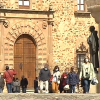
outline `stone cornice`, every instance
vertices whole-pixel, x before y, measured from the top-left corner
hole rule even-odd
[[[33,10],[29,10],[25,9],[26,10],[22,9],[0,9],[0,12],[3,13],[17,13],[30,14],[52,14],[56,11],[39,11],[41,10],[37,11]]]
[[[90,16],[91,13],[89,12],[83,12],[75,11],[74,14],[76,16]]]

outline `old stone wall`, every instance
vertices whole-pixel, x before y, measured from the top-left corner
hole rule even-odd
[[[72,0],[67,0],[67,3],[66,0],[58,0],[60,1],[56,1],[52,4],[55,6],[53,6],[55,11],[56,11],[54,15],[54,19],[53,36],[53,61],[54,63],[55,59],[58,59],[58,63],[62,70],[64,66],[65,67],[70,67],[74,65],[76,66],[75,62],[76,58],[76,49],[82,41],[86,46],[88,49],[87,41],[87,37],[88,37],[90,33],[89,32],[89,27],[92,25],[96,26],[94,19],[90,16],[91,17],[85,16],[75,16],[74,13],[74,1]],[[58,7],[57,5],[58,2]]]
[[[53,46],[53,51],[51,52],[53,55],[53,59],[51,59],[53,63],[52,66],[54,67],[56,64],[59,65],[61,70],[63,71],[65,67],[77,66],[76,65],[76,50],[82,41],[84,43],[87,49],[88,49],[87,38],[88,37],[90,33],[89,32],[89,28],[92,24],[93,25],[97,27],[98,27],[91,15],[85,15],[76,16],[75,13],[75,5],[76,1],[74,0],[41,0],[30,0],[31,6],[30,4],[30,9],[35,10],[41,10],[45,11],[49,10],[49,5],[51,4],[53,8],[54,12],[55,10],[54,17],[54,21],[53,25],[54,25],[52,30]],[[14,9],[18,9],[18,0],[1,0],[2,5],[4,5],[4,8]],[[55,60],[57,61],[59,62],[55,62]]]

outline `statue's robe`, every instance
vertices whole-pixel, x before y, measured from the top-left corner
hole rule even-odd
[[[93,31],[87,40],[88,44],[89,44],[90,54],[90,61],[93,63],[94,69],[99,68],[99,61],[98,56],[99,44],[99,40],[97,35],[97,31]]]

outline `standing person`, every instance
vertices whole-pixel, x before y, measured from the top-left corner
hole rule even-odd
[[[83,82],[83,87],[84,93],[89,93],[90,86],[91,78],[92,80],[95,76],[94,67],[93,69],[93,64],[89,62],[89,58],[87,56],[84,60],[84,62],[81,67],[80,76],[79,75],[81,81],[82,79]]]
[[[53,75],[51,75],[49,82],[49,93],[52,93],[52,83]]]
[[[99,68],[99,61],[98,57],[99,45],[99,40],[97,35],[97,31],[95,31],[95,27],[94,26],[90,26],[89,32],[90,30],[91,34],[87,40],[88,44],[89,44],[90,54],[90,60],[93,65],[95,72],[97,72],[97,68]]]
[[[69,68],[66,68],[64,73],[61,75],[61,79],[59,89],[60,89],[60,93],[62,93],[63,90],[65,94],[67,91],[64,90],[64,87],[66,84],[67,77],[69,72]]]
[[[13,76],[16,75],[16,71],[14,69],[10,70],[9,71],[9,66],[6,66],[6,71],[4,72],[4,76],[3,77],[5,78],[6,82],[7,89],[8,93],[12,93],[12,89],[13,81]]]
[[[27,78],[23,77],[25,76],[23,75],[21,80],[20,85],[22,88],[22,93],[26,93],[26,89],[27,89],[28,82]]]
[[[36,77],[36,79],[34,81],[34,88],[35,92],[33,93],[38,93],[38,77]]]
[[[14,85],[15,83],[15,77],[13,77],[13,82],[12,89],[12,93],[15,93]]]
[[[58,93],[59,91],[59,87],[61,75],[59,69],[59,67],[57,66],[55,66],[53,71],[54,73],[53,74],[52,85],[52,89],[53,93]]]
[[[71,67],[71,70],[69,74],[68,75],[67,80],[67,84],[69,84],[70,91],[71,93],[75,93],[75,87],[78,83],[79,85],[79,78],[76,72],[75,71],[74,67]]]
[[[0,72],[0,93],[2,93],[4,88],[5,82],[4,83],[4,79],[1,74]]]
[[[13,87],[14,93],[20,93],[20,82],[18,78],[16,78],[13,85],[14,85],[14,89]]]
[[[45,90],[47,94],[49,92],[48,87],[49,87],[49,83],[48,82],[51,76],[50,70],[48,69],[49,65],[47,63],[46,65],[45,63],[44,68],[41,69],[39,74],[40,86],[40,93],[43,93],[43,84],[45,84]]]

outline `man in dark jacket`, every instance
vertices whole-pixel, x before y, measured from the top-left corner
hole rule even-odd
[[[4,83],[4,79],[1,74],[0,72],[0,93],[2,93],[4,88],[5,82]]]
[[[49,92],[48,89],[49,86],[47,85],[49,85],[48,82],[51,76],[50,70],[48,69],[49,65],[47,63],[46,65],[45,63],[44,68],[41,69],[39,74],[40,86],[40,93],[44,92],[43,91],[44,85],[45,83],[45,90],[46,92],[44,93],[48,93]]]
[[[22,75],[21,84],[20,84],[22,88],[22,93],[26,93],[26,89],[27,89],[28,82],[27,78],[26,78],[23,76]]]

